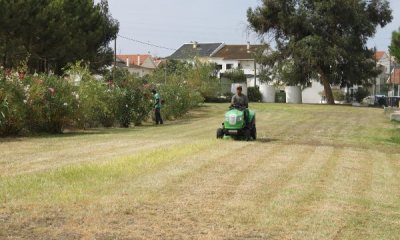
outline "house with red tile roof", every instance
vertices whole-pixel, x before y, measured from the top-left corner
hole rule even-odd
[[[394,68],[392,71],[391,75],[390,75],[388,80],[387,81],[388,84],[391,84],[400,85],[400,68]]]
[[[386,87],[383,86],[387,84],[387,79],[388,79],[394,66],[394,64],[389,55],[389,54],[384,51],[376,51],[374,57],[375,60],[378,68],[381,70],[381,74],[377,76],[375,80],[375,84],[373,85],[371,90],[371,94],[380,95],[387,95]]]
[[[155,60],[154,58],[154,62],[157,68],[165,64],[166,64],[167,60],[167,59],[160,58],[156,58]]]
[[[387,83],[391,85],[397,85],[397,90],[396,92],[396,86],[393,93],[393,89],[392,89],[390,94],[389,95],[393,96],[395,95],[400,96],[400,68],[398,67],[394,67],[392,71],[387,80]]]
[[[123,55],[117,55],[117,64],[119,67],[123,67],[127,68],[130,73],[136,74],[142,77],[146,75],[151,74],[157,67],[157,66],[154,59],[153,58],[150,54],[132,54],[128,55],[127,54]]]
[[[374,57],[376,61],[378,66],[380,65],[380,66],[384,67],[384,73],[389,74],[390,74],[390,65],[391,65],[390,61],[390,57],[386,52],[382,51],[377,51],[374,56]]]

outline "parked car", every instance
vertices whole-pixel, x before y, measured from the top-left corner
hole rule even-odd
[[[388,97],[384,95],[376,95],[374,96],[369,96],[363,99],[362,103],[364,104],[368,104],[370,106],[376,106],[383,107],[381,106],[388,107],[399,107],[400,97],[400,96],[392,97]]]
[[[362,103],[371,106],[386,106],[387,104],[386,96],[384,95],[376,95],[374,96],[369,96],[363,99]]]

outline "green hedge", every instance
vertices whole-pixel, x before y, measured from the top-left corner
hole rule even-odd
[[[203,102],[202,95],[183,82],[179,83],[158,85],[146,83],[141,79],[125,70],[119,69],[106,75],[103,80],[96,80],[90,73],[87,68],[79,63],[68,67],[65,77],[61,77],[53,75],[30,75],[20,76],[15,72],[6,72],[0,69],[0,136],[18,135],[22,130],[26,132],[37,132],[62,133],[65,128],[71,127],[75,128],[110,127],[116,126],[127,127],[141,124],[151,116],[153,107],[151,90],[157,87],[165,104],[162,111],[165,117],[170,119],[180,117],[194,107]],[[80,81],[75,81],[79,75]]]
[[[250,102],[261,102],[262,98],[262,95],[259,89],[259,87],[248,87],[248,97]]]
[[[286,103],[286,93],[283,91],[278,91],[280,92],[276,92],[275,98],[275,102],[278,103]]]

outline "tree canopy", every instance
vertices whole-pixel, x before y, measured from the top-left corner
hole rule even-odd
[[[389,48],[391,56],[394,56],[399,63],[400,61],[400,28],[399,31],[395,31],[392,33],[392,37],[391,46]]]
[[[392,13],[388,1],[382,0],[263,0],[261,6],[248,10],[248,19],[251,29],[263,36],[271,37],[275,40],[276,51],[265,57],[264,62],[283,74],[287,79],[281,79],[290,84],[298,84],[307,85],[312,79],[318,79],[324,87],[327,98],[329,104],[334,104],[334,97],[332,93],[331,85],[335,84],[343,87],[348,86],[369,84],[371,79],[375,77],[379,72],[373,59],[374,51],[366,47],[367,39],[375,35],[377,26],[383,27],[392,20]]]
[[[83,60],[90,63],[91,69],[96,70],[112,62],[112,51],[109,47],[109,43],[115,38],[119,30],[119,23],[110,16],[107,0],[102,0],[99,4],[94,4],[93,0],[20,0],[14,1],[0,0],[0,66],[17,68],[21,61],[26,59],[30,69],[40,72],[50,70],[58,72],[68,63]]]

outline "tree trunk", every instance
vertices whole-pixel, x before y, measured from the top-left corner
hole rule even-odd
[[[329,81],[326,77],[324,73],[321,71],[320,70],[321,80],[324,87],[325,94],[327,102],[327,104],[331,105],[335,105],[335,102],[331,86]]]
[[[8,55],[7,57],[8,51],[7,53],[8,47],[8,38],[6,37],[5,41],[4,52],[3,63],[3,67],[5,68],[9,67],[7,65],[8,57],[7,59]]]

